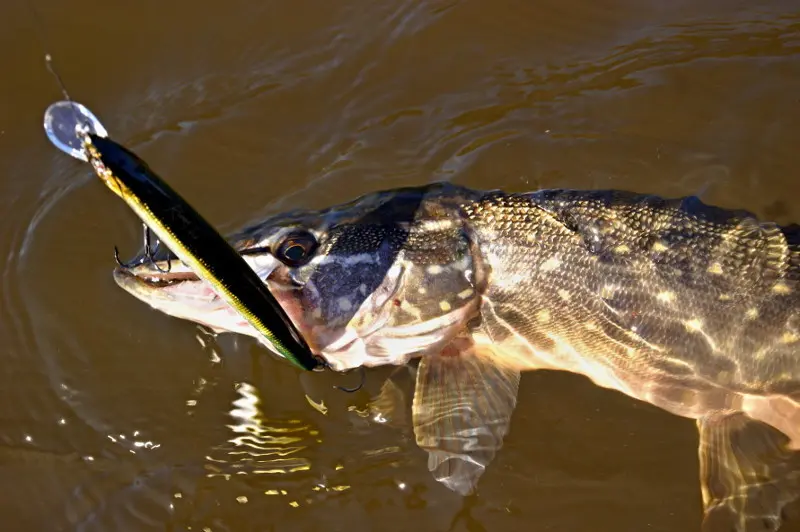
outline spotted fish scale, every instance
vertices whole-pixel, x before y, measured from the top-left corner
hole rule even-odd
[[[527,194],[493,194],[464,209],[481,240],[480,247],[493,271],[485,299],[491,303],[494,323],[486,329],[498,341],[505,335],[520,335],[531,345],[529,357],[565,349],[599,361],[623,375],[622,381],[643,391],[676,396],[660,403],[685,402],[684,392],[708,391],[707,400],[729,400],[722,390],[745,393],[797,393],[800,376],[798,361],[798,258],[800,247],[797,229],[759,222],[748,212],[717,209],[692,198],[671,200],[617,191],[550,190]],[[532,360],[530,363],[571,367],[575,360]],[[671,410],[687,408],[680,405],[661,404]]]

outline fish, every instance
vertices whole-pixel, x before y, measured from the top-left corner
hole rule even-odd
[[[95,116],[84,106],[68,101],[51,104],[45,114],[45,131],[55,146],[74,157],[90,163],[95,173],[110,190],[124,201],[145,224],[145,252],[150,254],[147,229],[152,230],[186,266],[195,278],[201,278],[241,321],[257,332],[257,338],[273,352],[305,370],[321,368],[320,361],[311,354],[304,338],[295,331],[294,326],[268,288],[228,242],[181,196],[151,169],[148,164],[134,153],[110,138]],[[117,257],[120,275],[124,275],[130,267],[121,263]],[[174,277],[158,280],[151,276],[150,283],[171,282]]]
[[[315,354],[337,371],[383,366],[413,367],[415,384],[411,415],[417,445],[428,452],[428,468],[439,482],[465,496],[476,493],[480,477],[502,447],[517,400],[522,372],[542,370],[566,371],[582,375],[594,383],[695,422],[698,433],[699,474],[705,522],[727,514],[734,530],[750,530],[754,523],[777,531],[786,505],[800,494],[797,452],[800,447],[800,227],[761,220],[749,211],[708,205],[695,196],[671,198],[623,190],[545,189],[527,192],[473,189],[447,181],[377,191],[319,210],[292,209],[249,224],[226,237],[280,302]],[[120,288],[166,315],[207,325],[217,332],[256,336],[203,282],[177,261],[167,258],[159,265],[173,272],[161,275],[145,264],[129,270],[115,269],[112,275]],[[375,404],[391,404],[399,389],[388,380]],[[300,240],[306,253],[289,255],[287,247]]]

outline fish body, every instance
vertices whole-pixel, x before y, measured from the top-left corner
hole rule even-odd
[[[492,277],[482,298],[483,332],[490,342],[509,354],[504,358],[520,369],[554,368],[585,374],[597,383],[654,404],[681,416],[697,418],[712,410],[757,410],[763,397],[800,397],[800,234],[797,228],[759,221],[749,212],[724,210],[704,204],[694,197],[669,200],[653,196],[616,191],[551,190],[519,195],[492,194],[465,209]],[[800,445],[800,417],[787,420],[782,429]]]
[[[670,199],[615,190],[543,190],[527,193],[475,190],[447,183],[375,192],[326,210],[284,212],[230,235],[229,240],[271,290],[315,352],[333,368],[343,370],[361,366],[402,365],[418,358],[413,414],[417,443],[430,453],[429,467],[438,479],[456,491],[469,494],[506,435],[522,371],[541,369],[567,370],[698,423],[704,502],[708,512],[723,505],[745,514],[732,492],[763,481],[745,459],[725,445],[745,420],[760,423],[776,455],[800,447],[800,325],[798,285],[800,278],[800,228],[761,221],[749,212],[712,207],[693,197]],[[255,335],[183,267],[174,263],[169,284],[152,282],[153,272],[146,267],[114,274],[119,286],[168,315],[207,324],[218,331]],[[280,250],[291,239],[313,242],[312,251],[297,261],[266,250]],[[723,491],[713,489],[713,476],[725,478]],[[769,510],[773,515],[788,499],[782,498]]]

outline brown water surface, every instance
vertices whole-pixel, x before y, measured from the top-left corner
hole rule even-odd
[[[800,221],[800,9],[798,1],[682,0],[494,0],[255,2],[105,2],[36,0],[55,62],[73,97],[94,110],[114,137],[136,151],[224,232],[283,208],[327,206],[369,191],[442,179],[477,187],[517,191],[556,186],[625,188],[668,195],[697,194],[710,203],[748,209],[781,222]],[[50,146],[41,127],[44,109],[62,96],[45,67],[31,12],[20,0],[0,6],[3,81],[0,85],[0,256],[3,260],[0,332],[0,521],[3,530],[422,531],[699,531],[701,510],[695,424],[591,384],[581,377],[551,372],[524,375],[511,430],[504,447],[482,478],[478,496],[463,498],[434,481],[408,424],[384,425],[365,415],[367,402],[388,372],[370,371],[366,390],[352,395],[333,390],[331,384],[351,385],[356,376],[306,375],[266,354],[246,338],[208,338],[193,325],[158,314],[118,289],[111,278],[113,244],[130,256],[140,248],[140,226],[131,212],[79,163]],[[328,410],[315,410],[306,395]]]

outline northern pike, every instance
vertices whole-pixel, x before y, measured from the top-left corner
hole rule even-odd
[[[749,212],[708,206],[696,197],[671,198],[614,190],[543,190],[527,193],[475,190],[448,183],[379,191],[321,211],[298,210],[275,215],[227,237],[281,303],[315,354],[336,370],[418,362],[412,412],[417,444],[430,453],[429,467],[439,481],[461,494],[472,493],[482,472],[500,448],[515,407],[521,371],[547,369],[575,372],[602,386],[696,421],[699,432],[701,492],[707,516],[724,507],[734,512],[741,531],[753,520],[779,524],[781,507],[796,496],[797,467],[786,465],[800,445],[800,226],[764,222]],[[236,314],[208,286],[175,260],[170,274],[161,274],[146,265],[113,271],[117,285],[166,315],[207,325],[217,331],[256,336],[256,331]],[[755,516],[746,495],[772,482],[778,494]],[[738,435],[757,430],[759,450],[748,449]],[[305,253],[288,254],[287,245],[300,242]]]

